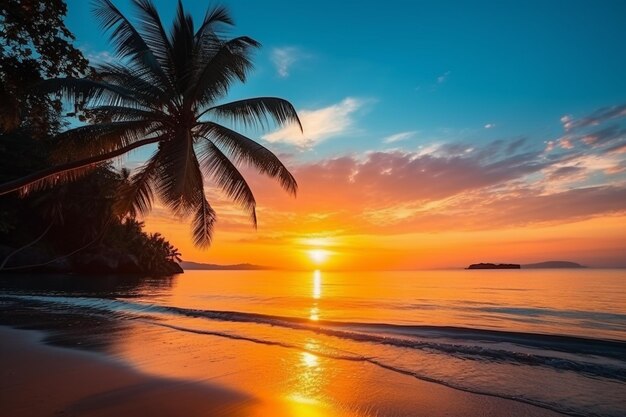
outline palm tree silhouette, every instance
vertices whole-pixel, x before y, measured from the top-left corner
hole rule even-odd
[[[75,128],[58,135],[57,165],[1,185],[0,194],[18,190],[26,191],[49,186],[81,175],[103,162],[148,144],[158,144],[158,149],[125,183],[122,192],[122,212],[144,213],[150,210],[156,194],[176,215],[184,217],[193,214],[193,242],[201,248],[210,245],[216,214],[205,196],[204,181],[211,181],[248,212],[256,228],[255,197],[237,166],[248,165],[277,180],[287,192],[296,195],[297,184],[293,176],[274,154],[257,142],[223,125],[223,121],[253,127],[268,128],[271,120],[279,125],[293,121],[302,127],[294,107],[286,100],[273,97],[259,97],[220,104],[232,84],[238,81],[245,82],[248,71],[252,68],[251,52],[261,44],[246,36],[226,39],[221,33],[234,23],[224,7],[209,8],[201,25],[196,29],[192,18],[184,9],[180,0],[171,30],[167,34],[152,0],[132,0],[138,14],[138,29],[108,0],[97,0],[93,9],[103,28],[108,31],[119,59],[116,63],[101,64],[96,67],[97,78],[62,78],[46,80],[39,86],[45,93],[62,93],[67,99],[86,104],[88,112],[96,123]]]

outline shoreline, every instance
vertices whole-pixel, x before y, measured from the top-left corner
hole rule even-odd
[[[300,417],[301,411],[310,416],[354,416],[367,417],[378,414],[367,411],[342,409],[340,413],[314,404],[308,405],[306,411],[278,398],[264,398],[217,384],[207,383],[203,380],[157,376],[136,369],[103,353],[52,345],[45,341],[49,333],[39,330],[23,330],[0,324],[0,402],[11,417],[51,417],[66,416],[97,417],[127,415],[161,417],[199,417],[209,415],[219,417],[259,417],[271,414],[282,417]],[[410,414],[416,416],[433,416],[462,415],[470,417],[507,415],[512,416],[555,417],[564,415],[552,411],[519,402],[469,393],[406,376],[389,375],[391,383],[412,388],[410,394],[421,407]]]

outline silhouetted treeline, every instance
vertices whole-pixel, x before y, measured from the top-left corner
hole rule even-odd
[[[125,170],[116,171],[109,162],[87,168],[72,181],[51,187],[50,180],[43,184],[33,184],[26,193],[0,196],[0,270],[9,271],[39,270],[44,271],[107,273],[121,272],[134,273],[169,274],[181,271],[176,262],[181,254],[159,234],[149,235],[142,231],[142,225],[119,204],[119,197],[129,178],[129,172]],[[72,45],[73,36],[62,22],[67,9],[63,0],[6,0],[0,6],[0,105],[0,184],[49,167],[60,157],[58,144],[52,140],[68,123],[68,111],[63,109],[62,97],[38,92],[36,86],[43,79],[60,76],[73,77],[93,73],[82,53]],[[70,110],[71,116],[84,120],[79,104]]]

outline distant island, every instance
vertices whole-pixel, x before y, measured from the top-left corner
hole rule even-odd
[[[182,261],[179,265],[185,270],[270,270],[274,268],[264,266],[257,265],[246,263],[237,264],[229,265],[223,265],[213,264]]]
[[[519,269],[522,267],[518,264],[505,264],[483,263],[479,263],[477,264],[472,264],[467,268],[465,269]]]
[[[530,264],[519,265],[521,264],[505,264],[483,263],[473,264],[469,265],[466,269],[541,269],[545,268],[547,269],[554,268],[552,269],[563,268],[588,268],[580,264],[574,262],[564,261],[547,261],[543,262]]]
[[[585,266],[574,262],[564,261],[548,261],[544,262],[529,264],[525,264],[521,267],[525,269],[556,268],[588,268]]]

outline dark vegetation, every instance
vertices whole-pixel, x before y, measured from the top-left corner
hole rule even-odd
[[[86,115],[88,124],[63,131],[55,138],[56,150],[53,154],[53,165],[0,185],[0,194],[41,188],[84,175],[99,164],[148,145],[156,148],[143,166],[134,173],[120,196],[125,210],[132,214],[149,212],[156,196],[178,217],[191,218],[194,243],[200,247],[209,247],[217,216],[205,194],[205,183],[209,182],[246,211],[256,227],[256,200],[245,178],[239,170],[240,166],[249,166],[274,179],[288,192],[295,195],[298,186],[290,172],[272,152],[228,125],[266,128],[290,122],[300,123],[294,107],[286,100],[275,97],[258,97],[227,102],[227,95],[233,83],[244,82],[253,66],[251,55],[261,44],[247,36],[229,37],[223,36],[234,24],[225,7],[210,7],[198,26],[179,0],[173,23],[168,31],[163,25],[158,12],[151,0],[132,1],[137,17],[135,25],[108,0],[93,1],[95,15],[104,30],[108,32],[117,56],[114,62],[96,65],[93,74],[78,78],[67,74],[38,83],[38,90],[51,94],[60,94]]]
[[[505,264],[483,263],[479,263],[477,264],[473,264],[469,265],[466,269],[519,269],[522,267],[518,264]]]
[[[86,175],[74,181],[20,194],[8,194],[0,197],[0,271],[41,271],[111,273],[116,272],[163,275],[180,272],[178,251],[158,234],[149,235],[142,231],[142,224],[128,211],[121,210],[120,193],[129,183],[129,171],[117,171],[109,162],[93,166]],[[94,73],[79,50],[72,46],[73,37],[62,22],[67,8],[62,0],[7,0],[0,4],[0,43],[2,47],[0,58],[0,184],[51,166],[50,156],[56,149],[55,137],[65,126],[62,96],[39,93],[36,87],[43,79],[60,76],[75,77]],[[80,111],[80,103],[76,103],[72,116],[88,117]]]

